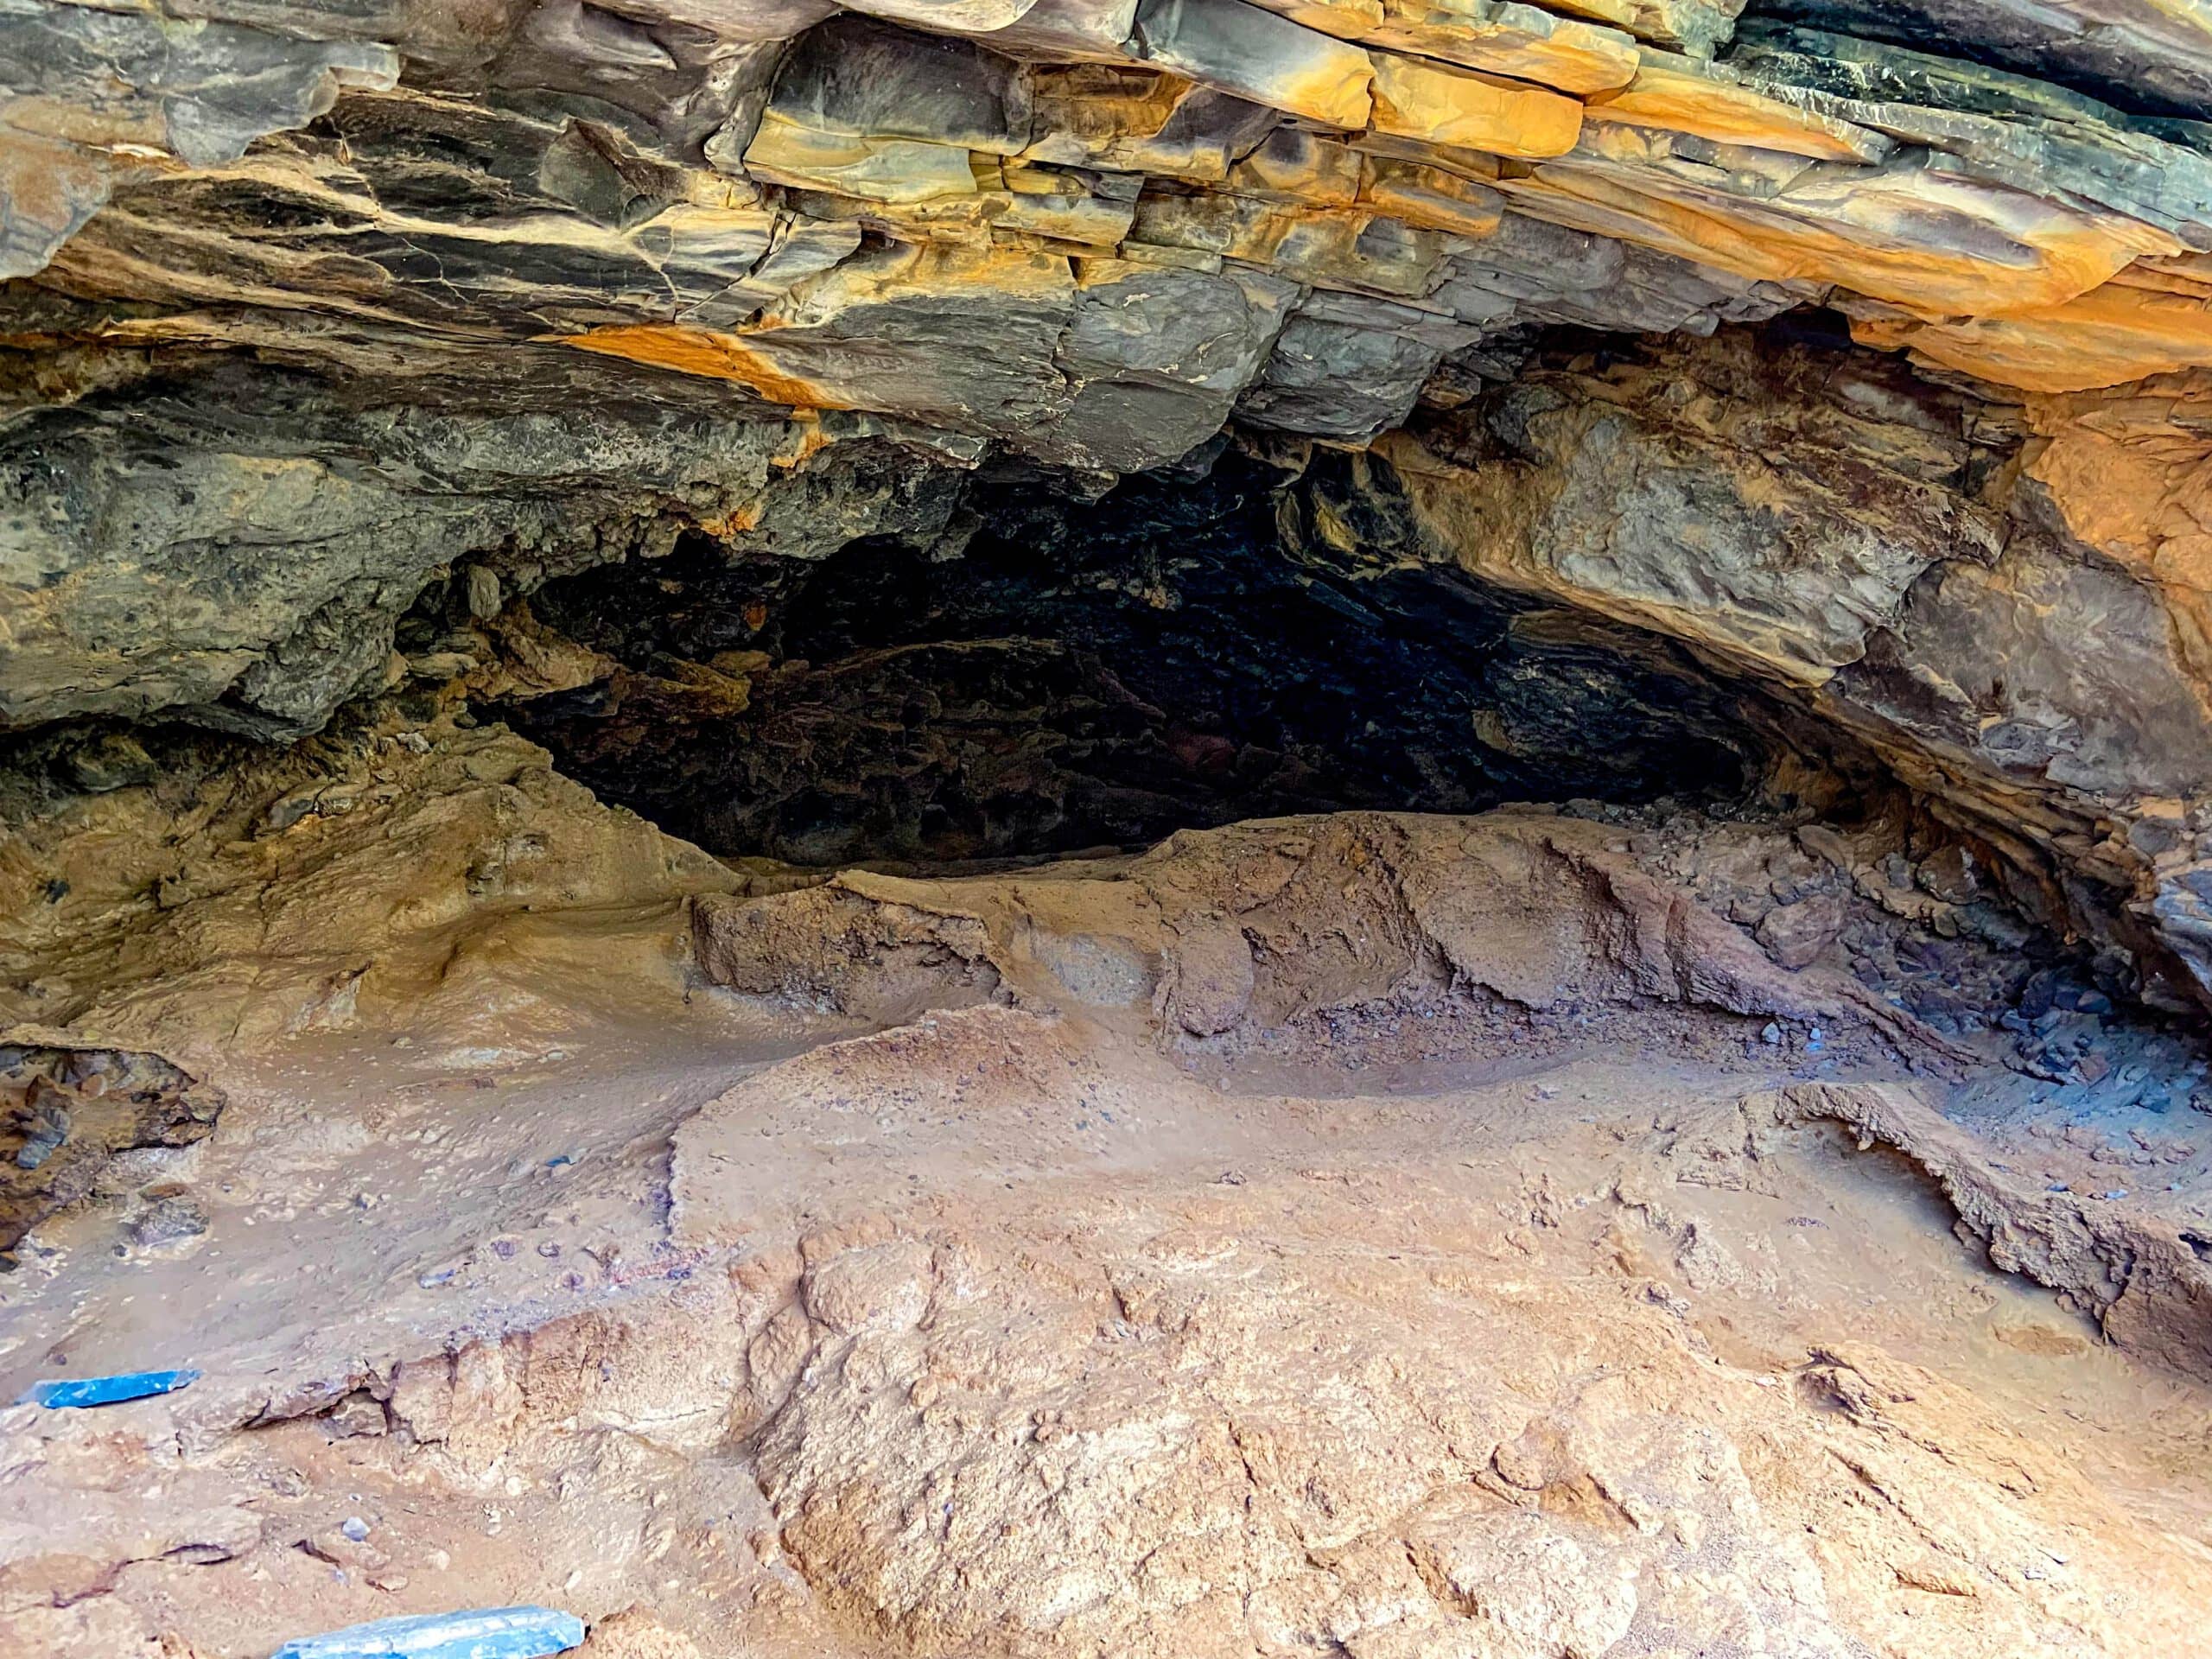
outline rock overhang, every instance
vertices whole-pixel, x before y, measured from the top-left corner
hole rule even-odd
[[[668,548],[683,531],[810,557],[898,522],[978,460],[1005,454],[1094,481],[1212,457],[1228,430],[1259,449],[1373,451],[1374,505],[1405,523],[1398,552],[1686,644],[1727,673],[1774,684],[1887,754],[1916,788],[2009,833],[2189,957],[2202,960],[2207,580],[2194,481],[2209,432],[2212,45],[2185,7],[2113,0],[2077,20],[1992,0],[1745,8],[1701,0],[1578,0],[1572,5],[1213,0],[899,0],[841,10],[819,0],[515,0],[476,10],[190,3],[124,14],[58,1],[13,12],[0,149],[8,270],[10,619],[0,690],[7,724],[178,716],[284,738],[409,674],[391,630],[424,586],[475,565],[518,595],[563,573]],[[1743,330],[1820,306],[1828,337],[1771,375],[1743,371]],[[1674,335],[1624,370],[1614,346],[1560,372],[1562,340]],[[1844,336],[1921,368],[1869,372]]]

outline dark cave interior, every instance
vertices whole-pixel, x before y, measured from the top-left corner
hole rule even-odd
[[[1586,616],[1547,608],[1443,569],[1329,568],[1292,553],[1278,529],[1292,475],[1233,450],[1205,475],[1141,474],[1096,497],[1033,470],[972,480],[950,542],[861,537],[823,561],[740,556],[695,535],[659,560],[637,560],[550,582],[530,599],[536,621],[620,664],[592,684],[492,708],[601,794],[715,852],[818,865],[860,860],[939,866],[1146,844],[1177,830],[1290,813],[1364,807],[1467,813],[1512,800],[1740,798],[1770,768],[1773,722],[1745,716],[1745,692],[1714,683],[1678,647]],[[433,612],[413,621],[426,637],[448,619]]]

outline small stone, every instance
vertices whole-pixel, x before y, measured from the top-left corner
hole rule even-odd
[[[353,1516],[346,1519],[340,1526],[341,1535],[349,1541],[356,1543],[364,1541],[369,1537],[371,1529],[367,1522],[359,1516]]]
[[[204,1235],[211,1224],[205,1209],[188,1198],[172,1196],[161,1198],[130,1224],[132,1242],[143,1249],[157,1249]]]
[[[1761,1033],[1762,1041],[1770,1046],[1778,1046],[1783,1040],[1783,1033],[1778,1024],[1770,1021],[1764,1027]]]
[[[1837,832],[1822,825],[1810,824],[1801,827],[1796,832],[1797,842],[1807,852],[1840,869],[1849,870],[1852,861],[1848,848]]]
[[[325,1418],[327,1430],[334,1439],[384,1435],[389,1429],[389,1421],[383,1403],[364,1390],[355,1390],[340,1402]]]
[[[1801,970],[1816,960],[1841,931],[1847,916],[1841,900],[1832,895],[1817,895],[1770,910],[1757,926],[1756,938],[1777,965],[1792,971]]]
[[[104,793],[151,782],[156,775],[156,764],[141,743],[129,736],[118,734],[100,737],[76,750],[68,759],[67,769],[73,781],[89,793]]]
[[[503,602],[502,585],[497,574],[485,566],[470,566],[467,578],[467,602],[471,616],[480,620],[490,620],[499,616]]]
[[[1941,849],[1922,862],[1914,874],[1918,886],[1932,896],[1948,904],[1963,905],[1976,898],[1980,890],[1974,858],[1964,847],[1956,845]]]

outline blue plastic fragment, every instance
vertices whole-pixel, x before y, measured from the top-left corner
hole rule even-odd
[[[585,1635],[582,1622],[572,1614],[537,1606],[516,1606],[388,1618],[318,1636],[293,1639],[276,1649],[271,1659],[540,1659],[581,1645]]]
[[[95,1407],[162,1395],[183,1388],[202,1376],[198,1370],[175,1370],[123,1374],[98,1377],[42,1382],[33,1385],[18,1402],[58,1409]]]

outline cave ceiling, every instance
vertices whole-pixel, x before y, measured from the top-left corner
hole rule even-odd
[[[1200,478],[1230,444],[1280,474],[1268,532],[1283,556],[1339,584],[1421,571],[1481,583],[1507,611],[1642,639],[1706,686],[1738,683],[1884,760],[2127,947],[2164,955],[2168,1001],[2212,982],[2212,14],[2181,0],[2031,5],[1999,0],[1573,0],[1556,5],[1397,0],[619,0],[3,3],[0,42],[0,728],[182,720],[266,740],[315,732],[346,702],[427,672],[402,622],[449,583],[484,623],[548,584],[679,548],[822,561],[861,538],[953,558],[973,539],[978,475],[1054,480],[1071,523],[1132,474]]]

